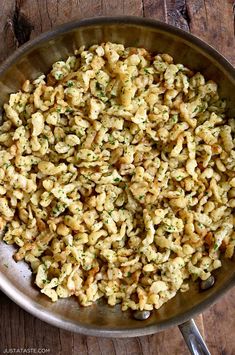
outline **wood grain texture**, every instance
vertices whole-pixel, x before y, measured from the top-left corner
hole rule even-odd
[[[187,355],[188,351],[181,335],[179,331],[176,327],[157,334],[143,337],[122,339],[88,337],[55,328],[33,317],[21,309],[11,301],[4,295],[0,292],[0,354],[3,354],[5,349],[16,348],[43,348],[50,349],[49,355],[81,355],[149,355]],[[235,327],[235,293],[233,289],[219,302],[201,315],[196,318],[196,322],[211,351],[212,355],[233,355],[235,352],[234,331]]]
[[[186,0],[188,14],[190,21],[189,25],[191,32],[198,36],[213,46],[219,51],[235,66],[235,38],[234,34],[235,30],[235,19],[234,15],[235,3],[233,0],[220,1],[208,0],[196,0],[198,1],[190,0]]]
[[[215,47],[222,53],[235,65],[235,27],[234,14],[235,2],[230,0],[80,0],[0,0],[0,61],[7,57],[19,46],[28,40],[35,37],[39,34],[63,23],[78,18],[106,15],[133,15],[151,17],[172,24],[197,35]],[[181,335],[176,327],[155,335],[130,339],[108,339],[83,336],[55,328],[33,317],[18,307],[4,295],[0,292],[0,354],[4,354],[4,349],[15,348],[45,348],[50,349],[49,355],[73,355],[77,354],[106,355],[187,355],[188,351]],[[201,315],[195,319],[213,355],[235,355],[235,290],[232,290],[219,302]]]

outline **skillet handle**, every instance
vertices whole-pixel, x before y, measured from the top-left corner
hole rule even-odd
[[[192,355],[211,355],[199,331],[193,319],[191,319],[181,324],[180,323],[179,328],[187,345],[189,350]]]

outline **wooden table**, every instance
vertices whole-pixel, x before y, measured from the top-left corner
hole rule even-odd
[[[199,36],[216,48],[235,66],[234,12],[235,4],[234,0],[47,0],[0,0],[0,61],[3,60],[19,46],[40,33],[48,30],[71,19],[105,15],[132,15],[150,17],[167,22]],[[115,354],[120,355],[129,354],[180,355],[189,354],[178,329],[174,328],[155,335],[130,339],[105,339],[79,335],[55,328],[33,317],[21,309],[8,299],[4,294],[0,293],[0,354],[6,353],[6,349],[37,349],[45,348],[45,354],[64,355],[76,354],[109,355]],[[219,302],[201,315],[195,319],[213,355],[235,355],[235,290],[232,290]]]

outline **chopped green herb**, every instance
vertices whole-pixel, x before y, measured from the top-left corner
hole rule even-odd
[[[3,165],[6,169],[10,167],[11,165],[11,163],[4,163]]]
[[[100,84],[98,83],[100,82],[96,82],[96,89],[98,90],[102,90],[102,88]]]
[[[219,246],[217,243],[215,243],[214,248],[215,251],[218,250]]]
[[[178,116],[179,115],[173,115],[171,119],[173,123],[177,122]]]
[[[100,91],[97,95],[100,99],[105,98],[105,93],[101,91]]]
[[[68,87],[72,87],[74,84],[74,82],[70,81],[68,81],[67,84]]]
[[[117,182],[121,181],[121,179],[119,178],[115,178],[114,181]]]

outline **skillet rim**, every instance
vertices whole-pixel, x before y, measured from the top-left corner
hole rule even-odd
[[[30,297],[26,296],[7,280],[3,273],[0,272],[0,289],[13,301],[26,311],[43,321],[60,328],[86,335],[94,336],[113,337],[132,337],[148,335],[159,332],[167,328],[178,325],[200,313],[212,305],[218,300],[230,289],[235,285],[235,275],[229,280],[217,292],[189,310],[179,315],[155,325],[145,326],[143,321],[141,327],[133,329],[128,328],[104,329],[93,326],[80,325],[54,315],[44,307],[33,301]],[[220,69],[230,75],[235,86],[235,69],[229,61],[213,47],[194,35],[174,26],[165,23],[160,21],[134,16],[118,16],[112,17],[104,16],[76,20],[66,23],[46,32],[27,42],[20,47],[3,62],[0,67],[0,77],[26,53],[38,46],[71,31],[81,27],[87,27],[97,25],[110,25],[114,24],[118,25],[134,25],[152,28],[154,27],[166,32],[169,32],[191,43],[208,55],[220,66]]]

